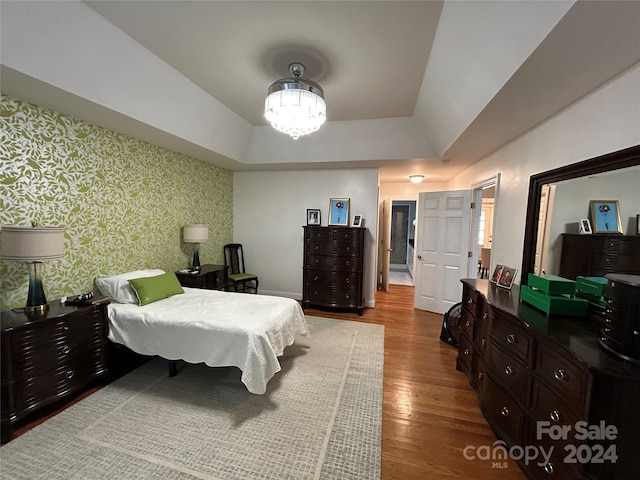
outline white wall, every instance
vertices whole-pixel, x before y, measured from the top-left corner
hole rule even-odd
[[[306,209],[311,208],[320,208],[322,225],[327,225],[330,198],[350,198],[350,217],[355,213],[363,216],[366,230],[364,292],[366,306],[371,307],[375,305],[376,280],[375,275],[375,247],[377,243],[378,173],[376,168],[329,170],[301,170],[246,172],[234,172],[233,210],[234,241],[243,244],[247,269],[260,277],[260,293],[302,299],[303,227],[306,223]]]
[[[500,190],[495,210],[494,223],[492,266],[498,263],[518,268],[521,266],[529,177],[548,170],[640,144],[640,63],[556,115],[484,159],[449,182],[447,186],[451,190],[468,188],[472,185],[499,172],[501,176]],[[520,283],[519,274],[516,283]]]

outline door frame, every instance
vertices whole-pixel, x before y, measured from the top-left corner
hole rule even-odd
[[[478,269],[473,267],[478,265],[478,255],[477,240],[479,232],[480,220],[482,206],[483,190],[495,186],[495,191],[493,211],[494,219],[498,208],[500,187],[500,174],[499,172],[478,182],[472,184],[472,201],[474,204],[471,217],[471,235],[469,248],[472,254],[470,258],[469,271],[471,278],[477,278],[478,273]],[[492,272],[489,265],[488,272],[489,277]],[[496,263],[494,260],[494,255],[492,255],[492,264]]]

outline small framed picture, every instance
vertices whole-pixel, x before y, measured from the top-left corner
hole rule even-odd
[[[490,282],[493,283],[497,283],[498,279],[499,279],[502,272],[503,266],[504,265],[496,265],[495,269],[490,279]]]
[[[349,221],[350,203],[350,198],[330,198],[329,218],[328,225],[339,226],[348,226]]]
[[[363,219],[361,214],[354,214],[352,220],[351,226],[354,227],[362,227],[364,222],[364,219]]]
[[[500,276],[497,282],[497,286],[504,288],[511,289],[517,272],[517,268],[512,268],[505,266],[503,266]]]
[[[618,201],[616,200],[591,200],[590,203],[591,225],[594,233],[623,233]]]
[[[317,225],[317,226],[321,225],[321,213],[320,209],[307,209],[307,225]]]
[[[591,234],[593,233],[591,227],[590,221],[587,219],[581,219],[580,222],[579,234]]]

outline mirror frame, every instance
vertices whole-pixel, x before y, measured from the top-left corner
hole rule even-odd
[[[520,282],[524,286],[528,278],[528,274],[534,272],[537,232],[538,234],[538,221],[541,199],[542,185],[615,170],[640,165],[640,144],[628,148],[537,174],[530,177],[528,199],[524,237],[522,264]]]

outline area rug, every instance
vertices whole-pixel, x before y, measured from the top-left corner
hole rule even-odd
[[[250,394],[240,381],[240,371],[234,368],[209,368],[203,365],[180,364],[178,376],[168,377],[167,361],[156,358],[86,398],[0,448],[0,471],[3,478],[18,480],[166,479],[247,480],[363,479],[374,480],[380,478],[384,326],[307,316],[310,337],[298,336],[280,359],[283,370],[268,382],[266,395]]]

